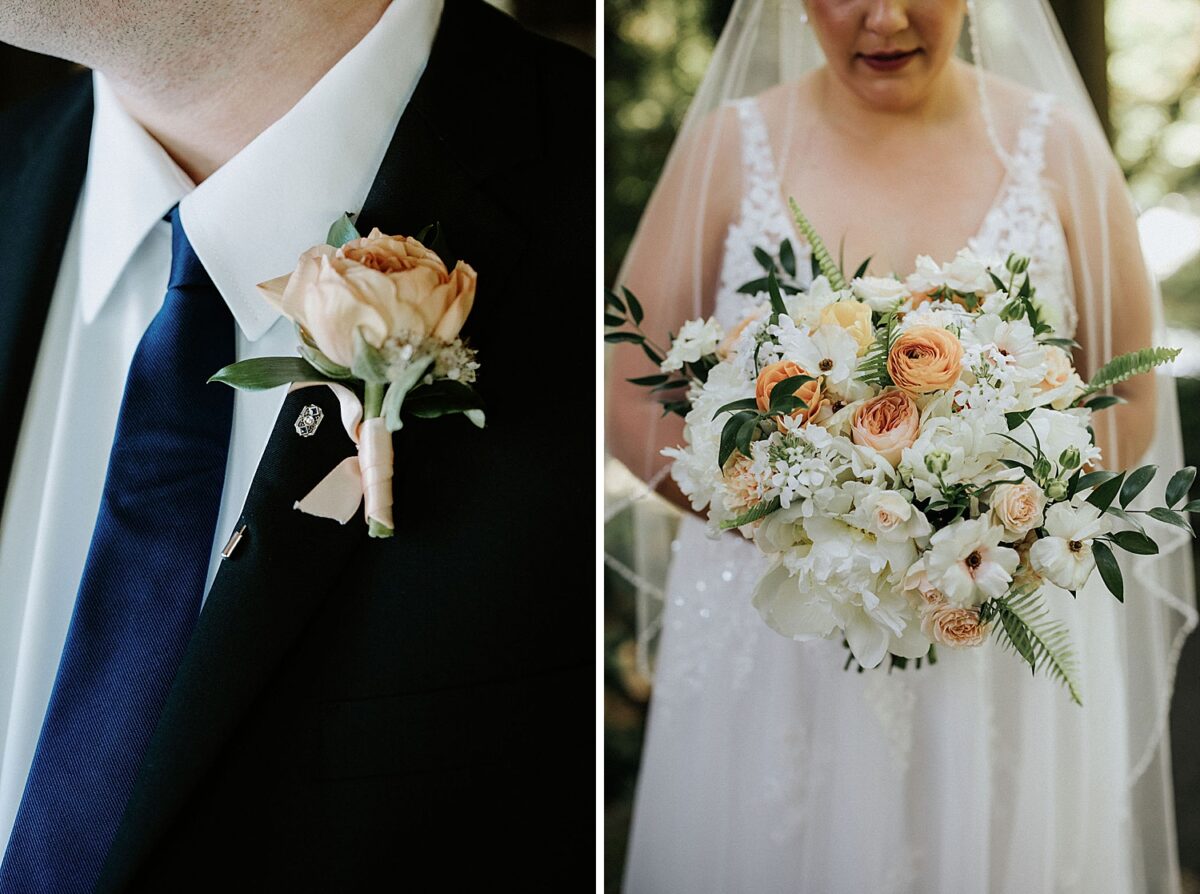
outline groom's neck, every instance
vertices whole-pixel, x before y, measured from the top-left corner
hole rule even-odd
[[[141,44],[130,40],[127,32],[113,44],[112,58],[93,65],[106,74],[126,109],[166,150],[196,184],[204,180],[285,113],[375,25],[390,0],[262,0],[144,4],[146,19],[158,18]],[[192,15],[180,14],[184,6]]]

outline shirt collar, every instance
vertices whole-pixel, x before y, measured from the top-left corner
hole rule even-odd
[[[262,337],[280,315],[257,294],[256,284],[292,271],[301,252],[322,242],[337,216],[361,209],[396,127],[426,64],[444,0],[392,0],[375,26],[285,114],[197,187],[165,152],[125,111],[101,74],[95,73],[96,107],[83,215],[80,298],[85,321],[93,320],[147,233],[176,202],[191,245],[226,301],[243,334],[252,341]]]

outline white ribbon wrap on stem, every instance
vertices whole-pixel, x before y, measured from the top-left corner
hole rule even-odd
[[[358,454],[342,461],[303,498],[294,503],[294,508],[311,515],[335,520],[343,524],[350,520],[365,500],[364,514],[368,522],[372,519],[389,528],[394,528],[392,505],[393,450],[391,435],[382,416],[363,421],[363,405],[355,393],[346,386],[331,382],[302,381],[293,383],[288,392],[307,387],[328,386],[339,399],[341,421],[348,435],[358,447]]]

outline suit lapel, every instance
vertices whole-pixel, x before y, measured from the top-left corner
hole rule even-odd
[[[47,109],[55,117],[45,123],[20,121],[25,140],[16,150],[24,157],[6,165],[13,177],[0,185],[0,230],[6,237],[0,241],[0,416],[7,424],[0,426],[0,510],[4,496],[47,314],[65,246],[86,171],[92,112],[90,73],[73,81],[42,102],[43,115]]]
[[[296,512],[292,505],[355,448],[339,425],[337,400],[328,388],[296,390],[286,399],[251,486],[239,525],[246,525],[245,537],[231,557],[223,561],[173,684],[113,844],[97,891],[122,890],[191,794],[272,673],[337,580],[355,551],[372,548],[361,516],[344,525]],[[480,139],[524,124],[520,113],[504,114],[502,103],[510,99],[510,83],[520,83],[525,69],[519,58],[503,58],[507,49],[488,45],[499,21],[512,22],[478,0],[447,0],[428,64],[401,119],[358,221],[363,232],[374,226],[391,233],[413,234],[435,219],[449,225],[450,245],[470,247],[470,262],[497,287],[509,252],[520,247],[527,235],[514,232],[504,209],[483,193],[487,176],[520,156],[529,139],[487,144]],[[461,59],[472,52],[494,60],[500,74],[486,86],[463,75]],[[292,427],[303,406],[310,403],[323,407],[326,419],[311,438],[300,438]],[[466,337],[487,315],[473,314],[463,332]]]

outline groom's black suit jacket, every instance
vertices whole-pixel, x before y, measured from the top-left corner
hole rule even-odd
[[[478,271],[478,295],[464,334],[478,350],[488,427],[479,431],[462,416],[413,421],[395,435],[396,533],[390,541],[369,539],[360,516],[344,526],[295,511],[292,504],[352,450],[329,388],[306,388],[287,397],[243,509],[246,537],[219,571],[171,690],[104,869],[100,890],[462,890],[513,883],[521,890],[590,890],[594,876],[594,285],[594,65],[586,55],[529,33],[479,0],[447,0],[430,57],[359,218],[360,229],[410,234],[438,220],[453,252]],[[92,107],[90,78],[84,76],[42,101],[0,116],[0,419],[0,495],[8,475],[60,257],[85,173]],[[328,419],[311,438],[298,438],[292,424],[306,403],[323,404]]]

